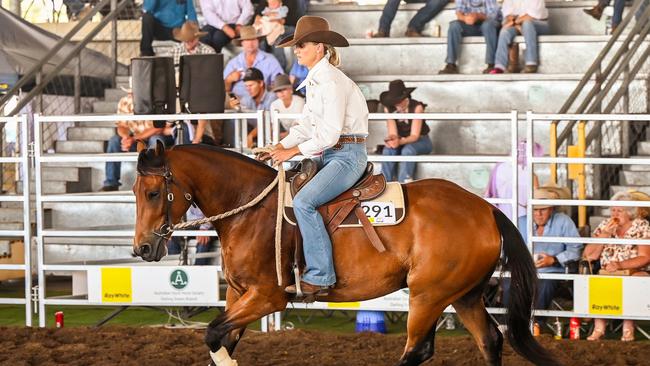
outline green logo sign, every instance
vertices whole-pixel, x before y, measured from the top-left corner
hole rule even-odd
[[[188,283],[188,277],[187,273],[183,270],[179,269],[172,271],[170,278],[170,282],[171,286],[177,289],[182,289],[186,287]]]

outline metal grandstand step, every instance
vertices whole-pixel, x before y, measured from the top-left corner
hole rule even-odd
[[[84,140],[101,141],[105,141],[109,139],[116,134],[114,127],[80,127],[69,127],[67,130],[67,134],[68,140],[75,140],[79,141]]]
[[[642,141],[638,143],[637,148],[638,154],[641,155],[650,156],[650,141]]]
[[[622,170],[619,174],[619,178],[620,184],[624,185],[635,186],[650,186],[650,173],[647,171],[636,171]]]
[[[117,110],[118,101],[108,100],[110,101],[97,101],[93,103],[93,112],[96,114],[115,114]]]
[[[308,14],[326,17],[333,28],[347,37],[358,38],[365,37],[367,30],[377,30],[379,20],[384,5],[367,5],[361,6],[354,4],[319,5],[311,3]],[[605,20],[597,21],[585,15],[581,10],[593,7],[594,3],[590,1],[547,1],[546,4],[549,11],[549,21],[552,34],[573,34],[594,35],[605,34]],[[402,37],[410,20],[423,5],[419,3],[402,4],[399,9],[392,24],[391,35],[395,37]],[[449,22],[456,19],[455,12],[455,4],[450,2],[442,12],[426,25],[423,33],[434,36],[436,27],[440,26],[442,36],[446,36]]]
[[[637,164],[639,165],[627,165],[623,167],[624,170],[635,171],[643,171],[647,172],[650,171],[650,164],[648,165],[643,165]],[[642,158],[647,158],[649,163],[650,163],[650,157],[648,156],[632,156],[631,158],[637,159]]]
[[[104,101],[119,102],[120,99],[127,94],[125,91],[119,88],[109,88],[104,90]],[[128,80],[127,83],[128,85]]]
[[[98,141],[82,140],[80,141],[57,141],[56,144],[55,151],[58,153],[103,153],[105,150],[105,141]]]

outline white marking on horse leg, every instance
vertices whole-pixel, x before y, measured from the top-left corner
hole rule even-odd
[[[231,358],[228,353],[228,352],[225,347],[221,347],[217,352],[214,352],[210,351],[210,356],[213,361],[216,365],[217,366],[237,366],[237,361],[232,359]]]

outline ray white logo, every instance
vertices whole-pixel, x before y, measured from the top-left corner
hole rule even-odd
[[[171,274],[170,278],[170,282],[171,286],[179,290],[180,290],[186,287],[188,283],[188,276],[186,272],[184,270],[180,269],[175,269]]]

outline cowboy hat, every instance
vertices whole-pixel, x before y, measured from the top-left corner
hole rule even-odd
[[[280,91],[288,88],[292,88],[293,87],[291,82],[289,76],[284,74],[280,74],[276,76],[271,85],[271,91],[274,92]]]
[[[327,20],[321,17],[315,16],[302,16],[297,22],[294,34],[283,39],[279,43],[276,47],[290,47],[301,42],[312,42],[329,44],[329,45],[337,47],[348,47],[349,43],[345,37],[338,33],[330,30],[329,24]]]
[[[258,34],[256,30],[253,26],[242,26],[240,29],[240,36],[237,38],[233,39],[233,41],[238,42],[245,40],[249,40],[258,39],[264,36],[259,34]]]
[[[199,28],[198,24],[192,21],[187,21],[179,28],[175,28],[172,30],[173,36],[177,41],[185,42],[193,40],[204,36],[208,34],[207,32],[201,32]]]
[[[553,200],[558,199],[569,199],[571,196],[569,189],[565,187],[559,187],[550,185],[540,187],[534,190],[534,199],[549,199]],[[534,209],[541,209],[550,207],[554,207],[554,205],[538,205],[540,204],[534,206]]]
[[[391,107],[395,105],[404,99],[410,96],[415,89],[414,87],[407,88],[402,80],[398,79],[390,82],[389,85],[389,90],[381,93],[380,96],[380,101],[384,106]]]

